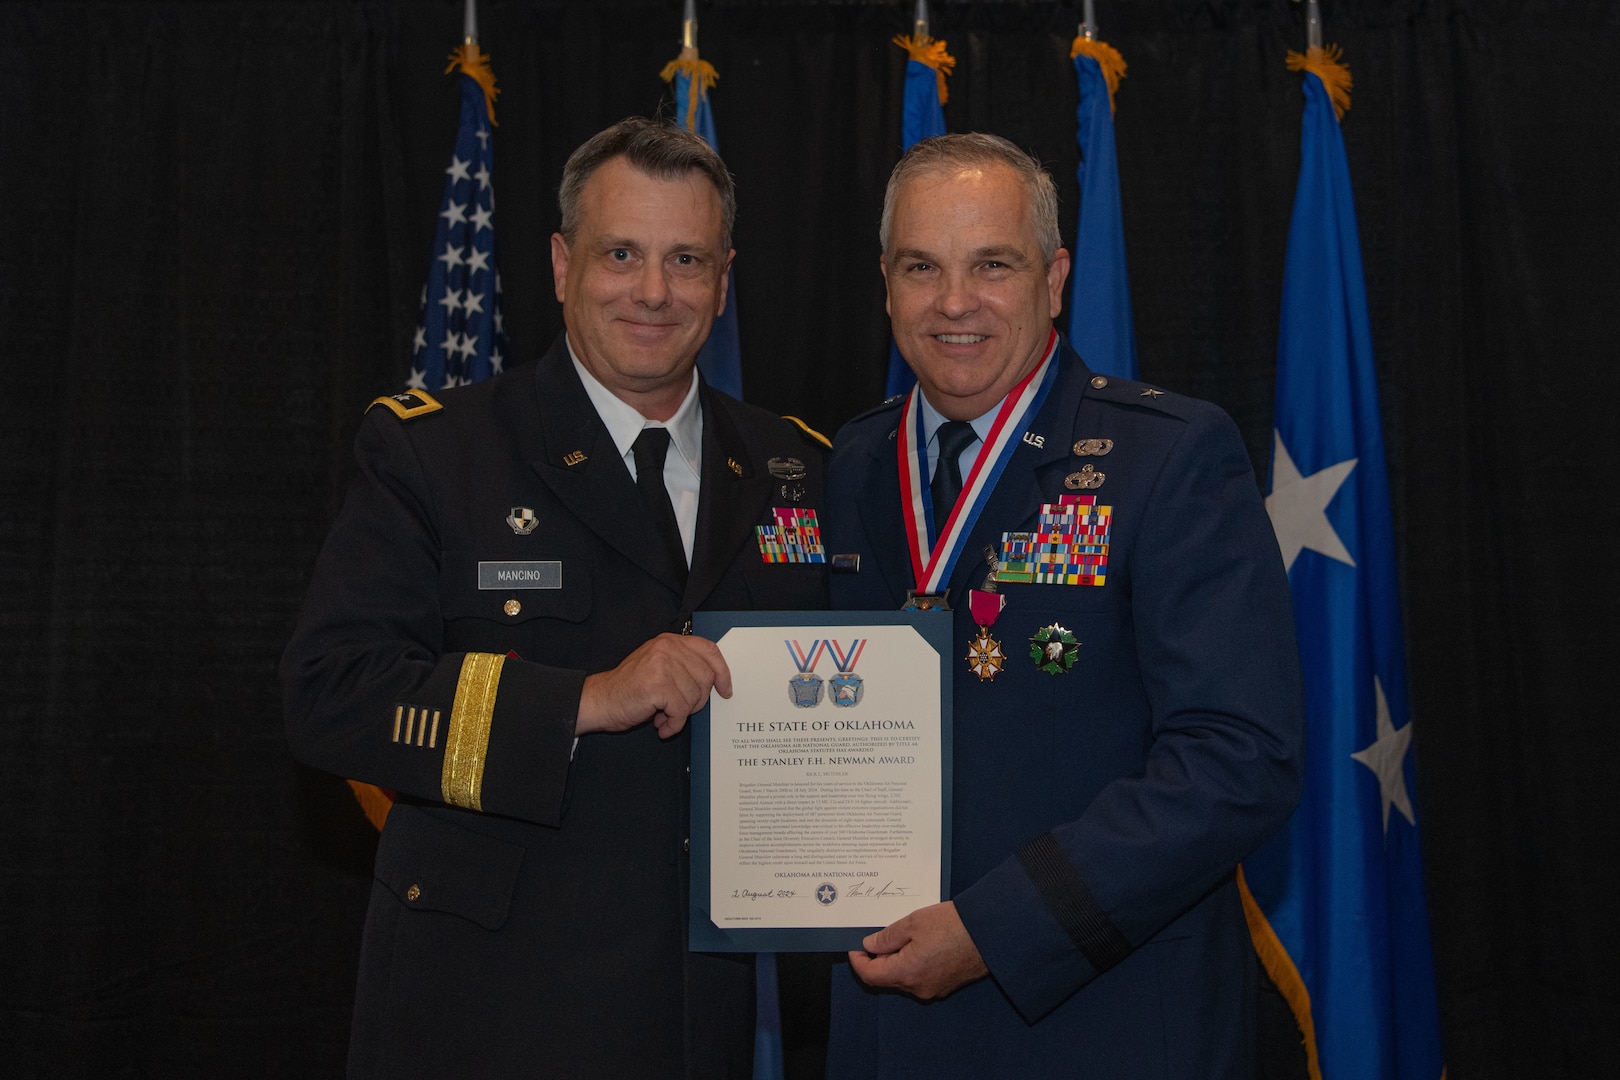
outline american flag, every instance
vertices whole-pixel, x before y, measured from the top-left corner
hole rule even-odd
[[[421,312],[415,334],[409,388],[431,390],[469,384],[502,371],[507,345],[494,252],[491,127],[494,83],[487,57],[470,41],[453,55],[450,70],[461,67],[461,108],[457,139],[446,174],[428,278],[421,297]]]

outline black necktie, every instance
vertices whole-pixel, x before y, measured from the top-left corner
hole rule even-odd
[[[963,421],[946,421],[938,430],[938,458],[930,487],[936,539],[954,507],[963,485],[959,461],[960,453],[979,438],[971,424]]]
[[[664,479],[664,463],[670,443],[669,430],[659,427],[647,427],[642,430],[634,441],[632,449],[636,466],[637,484],[651,522],[663,539],[678,574],[678,583],[684,584],[687,572],[685,551],[673,507]]]

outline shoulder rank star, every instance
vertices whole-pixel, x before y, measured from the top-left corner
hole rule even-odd
[[[1072,668],[1077,658],[1077,651],[1080,643],[1072,632],[1056,623],[1037,631],[1031,638],[1030,656],[1035,662],[1037,669],[1052,674],[1065,674]]]

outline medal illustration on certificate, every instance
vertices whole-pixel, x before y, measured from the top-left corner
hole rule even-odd
[[[820,703],[823,687],[823,679],[815,674],[814,669],[827,642],[819,639],[813,641],[809,649],[805,650],[796,640],[784,640],[795,666],[800,673],[790,679],[788,685],[790,702],[797,708],[812,708]]]
[[[835,707],[848,708],[859,704],[864,695],[863,681],[853,670],[866,643],[865,639],[854,639],[847,650],[843,650],[835,640],[827,639],[825,643],[837,668],[837,674],[828,681],[828,698]]]

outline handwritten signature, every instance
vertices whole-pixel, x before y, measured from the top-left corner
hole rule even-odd
[[[894,896],[899,897],[913,896],[912,888],[907,885],[896,885],[892,880],[878,887],[873,880],[862,880],[851,884],[846,891],[845,895],[849,897],[859,897],[878,898]]]

